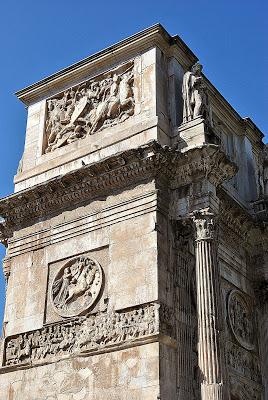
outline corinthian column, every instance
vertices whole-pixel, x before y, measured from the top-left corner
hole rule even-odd
[[[215,235],[215,224],[214,215],[207,210],[203,210],[194,214],[193,219],[196,235],[196,269],[197,303],[198,333],[198,358],[201,381],[201,396],[202,400],[220,400],[225,399],[223,381],[223,367],[220,344],[220,329],[222,325],[222,319],[220,295],[220,279],[216,256]]]

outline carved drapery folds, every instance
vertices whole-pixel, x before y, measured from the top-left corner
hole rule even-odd
[[[99,295],[102,286],[103,274],[101,267],[98,262],[88,257],[81,256],[71,260],[59,270],[54,279],[51,289],[51,300],[55,310],[58,314],[64,317],[70,317],[79,315],[94,305]]]
[[[57,324],[51,325],[35,331],[28,332],[12,337],[7,338],[5,342],[5,352],[4,365],[8,366],[40,362],[45,362],[60,357],[76,353],[96,351],[109,346],[118,345],[122,343],[139,339],[159,333],[159,305],[154,303],[139,306],[132,310],[117,312],[112,311],[108,312],[101,312],[94,315],[89,315]]]
[[[193,223],[196,235],[196,275],[197,297],[198,338],[198,361],[200,373],[201,387],[201,396],[202,400],[217,400],[224,399],[225,388],[223,383],[223,366],[221,352],[220,333],[222,325],[222,319],[220,297],[220,280],[216,257],[215,240],[216,232],[215,217],[209,210],[205,209],[197,212],[193,215]]]
[[[69,89],[52,98],[47,101],[47,111],[46,128],[45,126],[47,141],[45,152],[47,153],[92,134],[106,127],[114,125],[124,121],[134,114],[135,103],[133,89],[134,76],[133,69],[133,62],[119,66],[115,69]]]
[[[237,377],[231,379],[230,384],[230,388],[231,400],[259,400],[263,400],[262,390],[251,382],[250,383],[245,383],[242,379],[238,379]]]
[[[192,67],[190,71],[188,71],[184,74],[182,90],[183,100],[183,123],[189,122],[198,117],[202,117],[212,126],[211,110],[209,104],[207,90],[207,88],[204,82],[204,78],[202,76],[202,65],[199,63],[195,63]]]

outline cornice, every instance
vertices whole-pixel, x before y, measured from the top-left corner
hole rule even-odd
[[[233,129],[235,133],[241,135],[246,135],[252,142],[258,145],[262,146],[262,139],[264,138],[264,134],[262,132],[251,119],[250,117],[243,117],[239,114],[222,94],[218,90],[210,81],[205,75],[203,75],[207,86],[209,90],[211,105],[212,103],[213,110],[219,117],[223,122],[232,132]]]
[[[52,90],[56,92],[58,87],[63,88],[65,80],[70,81],[89,74],[100,65],[109,67],[109,64],[114,64],[123,56],[134,56],[140,52],[153,46],[157,46],[165,48],[172,46],[176,47],[184,65],[188,67],[198,59],[189,48],[178,36],[171,36],[164,28],[161,24],[158,23],[137,33],[94,54],[59,71],[15,93],[18,98],[27,106],[36,101],[47,96]]]
[[[169,147],[163,147],[155,140],[146,145],[122,152],[94,164],[84,166],[76,170],[11,195],[0,200],[0,214],[6,221],[1,225],[2,243],[6,236],[10,237],[11,231],[20,226],[24,226],[73,207],[77,204],[85,202],[137,183],[147,179],[153,179],[162,175],[167,183],[167,188],[174,188],[190,183],[199,179],[208,179],[213,185],[218,186],[224,181],[231,178],[236,171],[236,167],[216,145],[206,145],[195,147],[182,153]]]
[[[256,238],[254,234],[259,231],[260,226],[258,224],[256,220],[255,215],[241,205],[236,201],[221,187],[217,191],[217,195],[221,202],[220,212],[219,215],[220,221],[223,226],[227,226],[229,230],[230,229],[242,239],[249,243],[254,243]]]

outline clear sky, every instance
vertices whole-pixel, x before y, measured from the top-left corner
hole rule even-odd
[[[197,56],[204,66],[204,73],[223,95],[242,116],[250,116],[262,131],[268,133],[268,53],[268,26],[267,22],[268,8],[268,0],[193,0],[189,1],[171,0],[100,1],[80,0],[48,0],[44,1],[24,0],[1,1],[0,9],[1,13],[0,34],[1,39],[0,88],[0,125],[1,147],[0,190],[1,197],[13,192],[13,178],[23,151],[26,116],[26,110],[12,93],[81,59],[157,22],[161,22],[170,34],[178,34]],[[4,280],[0,272],[0,324],[3,315],[4,293]],[[0,258],[3,258],[5,251],[4,247],[0,245]]]

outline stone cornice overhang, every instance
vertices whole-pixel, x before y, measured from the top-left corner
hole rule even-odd
[[[50,96],[52,92],[56,92],[63,89],[66,82],[78,81],[83,79],[101,66],[107,66],[120,62],[121,58],[126,56],[133,57],[141,52],[154,46],[158,46],[161,48],[171,49],[180,61],[186,70],[198,60],[194,54],[179,36],[171,36],[164,28],[161,24],[158,23],[119,42],[61,70],[15,93],[18,98],[27,106],[46,97]]]
[[[122,152],[94,164],[87,165],[41,184],[34,186],[0,200],[0,214],[6,221],[0,225],[3,237],[10,237],[15,229],[32,224],[52,215],[57,214],[65,210],[69,210],[79,204],[90,201],[95,198],[111,194],[118,190],[145,180],[163,177],[167,183],[167,188],[174,188],[191,183],[193,179],[208,179],[216,186],[235,175],[236,167],[216,145],[206,145],[192,148],[182,153],[169,147],[163,147],[155,140],[143,146]]]
[[[230,195],[227,190],[220,186],[217,191],[217,195],[220,200],[221,204],[219,215],[219,219],[222,225],[229,228],[248,243],[254,244],[257,238],[256,233],[259,232],[260,225],[258,223],[255,213],[251,210],[246,208],[240,204],[232,197]]]
[[[262,141],[264,137],[263,133],[249,117],[241,117],[240,115],[233,107],[228,101],[217,89],[210,81],[205,75],[203,75],[207,86],[209,90],[210,99],[213,109],[227,127],[232,131],[239,135],[246,135],[252,142],[252,143],[262,148],[263,144]]]
[[[128,59],[132,58],[139,54],[143,51],[153,47],[157,46],[165,52],[168,57],[175,57],[186,71],[199,59],[178,35],[171,36],[160,23],[156,24],[133,35],[88,57],[65,68],[27,87],[16,92],[16,96],[27,106],[50,96],[84,80],[101,68],[105,70],[113,65],[117,64],[125,59],[127,54]],[[223,119],[227,125],[232,121],[231,126],[237,133],[244,134],[246,130],[248,135],[251,137],[253,141],[260,143],[264,135],[249,118],[242,118],[209,80],[205,77],[210,94],[217,109],[227,115],[226,119],[223,115]]]

